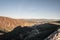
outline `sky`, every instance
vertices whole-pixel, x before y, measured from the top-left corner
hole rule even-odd
[[[18,18],[29,19],[34,19],[32,18],[41,19],[60,19],[60,0],[0,0],[0,16],[5,16],[14,18]]]

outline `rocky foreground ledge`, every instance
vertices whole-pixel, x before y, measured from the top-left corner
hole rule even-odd
[[[51,34],[49,35],[51,36],[49,36],[43,40],[60,40],[60,28]]]

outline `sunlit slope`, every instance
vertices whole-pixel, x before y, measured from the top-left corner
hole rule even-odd
[[[46,23],[50,23],[60,25],[60,23],[50,20],[44,19],[15,19],[7,17],[4,17],[0,16],[0,30],[7,32],[11,31],[12,30],[18,26],[24,27],[25,26],[31,27],[33,25],[37,25]]]
[[[26,26],[30,26],[35,24],[36,22],[29,21],[31,22],[21,19],[14,19],[6,17],[0,17],[0,30],[5,31],[9,31],[13,30],[16,26],[23,26],[21,27]]]

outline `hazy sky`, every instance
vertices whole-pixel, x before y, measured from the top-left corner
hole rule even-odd
[[[40,18],[38,19],[42,18],[53,19],[60,19],[60,0],[0,0],[0,16],[6,16],[16,18]]]

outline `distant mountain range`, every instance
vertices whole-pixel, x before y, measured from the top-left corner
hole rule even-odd
[[[30,26],[35,25],[42,24],[50,22],[51,23],[56,21],[58,20],[54,20],[50,19],[52,20],[44,19],[17,19],[6,17],[0,16],[0,30],[7,32],[11,31],[12,30],[16,27],[19,26],[23,26],[21,27],[26,26]]]

